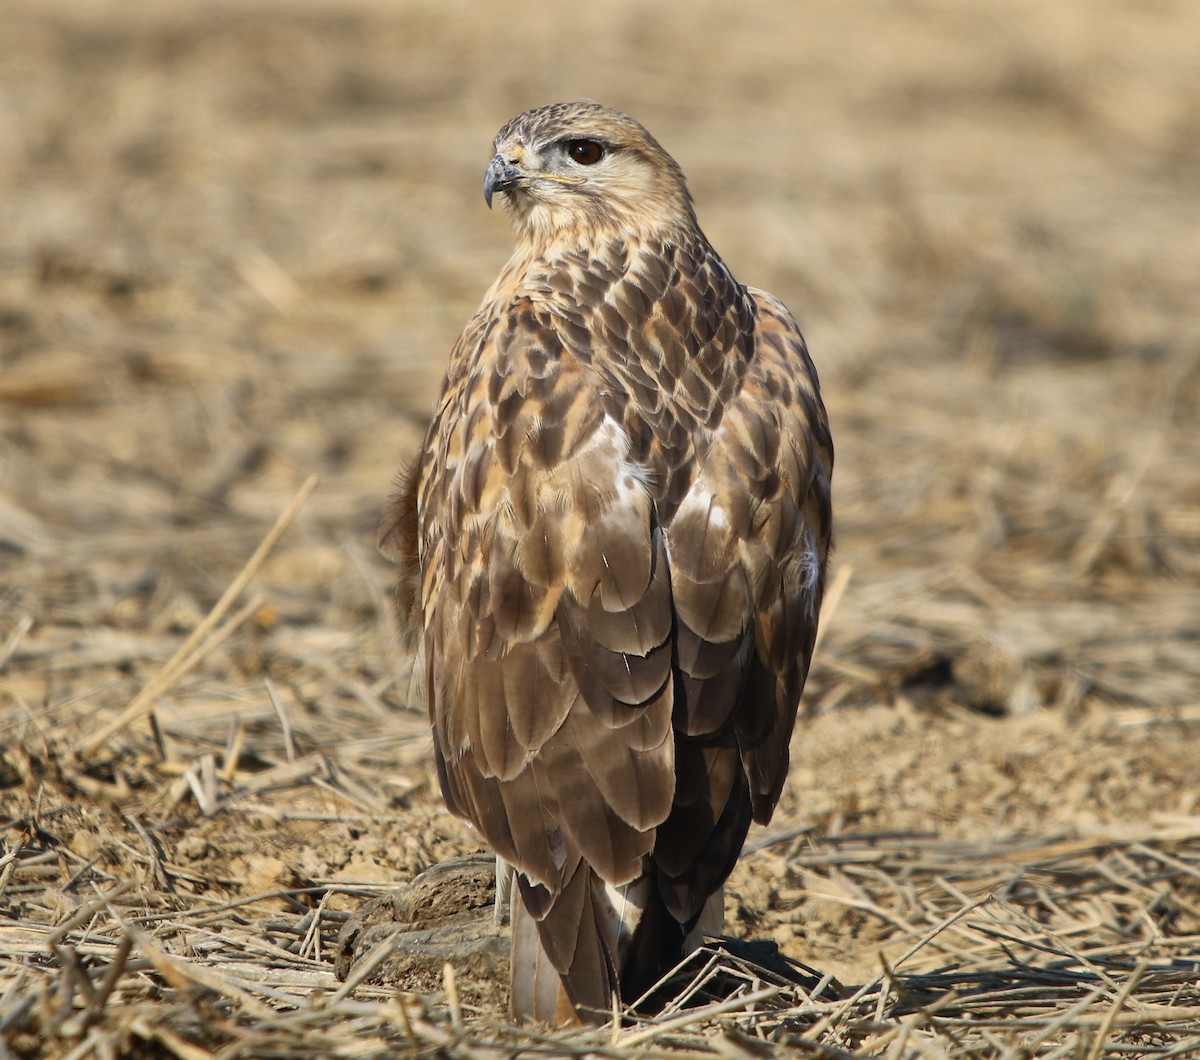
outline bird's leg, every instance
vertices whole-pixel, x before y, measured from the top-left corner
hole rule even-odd
[[[511,909],[511,903],[515,898],[513,883],[513,867],[497,854],[496,861],[496,887],[493,917],[495,924],[499,925],[504,923],[510,919]]]

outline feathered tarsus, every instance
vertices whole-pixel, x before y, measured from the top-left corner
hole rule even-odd
[[[774,296],[738,284],[698,227],[681,170],[642,126],[616,111],[589,102],[530,110],[503,126],[485,180],[485,196],[500,197],[514,218],[518,247],[456,343],[424,446],[388,509],[380,543],[400,564],[399,611],[421,642],[439,780],[449,809],[473,823],[502,860],[514,868],[512,1006],[517,1017],[555,1022],[608,1019],[614,997],[632,1002],[684,953],[689,933],[720,927],[711,917],[752,822],[769,820],[787,774],[789,741],[811,656],[830,546],[832,445],[815,371],[793,317]]]

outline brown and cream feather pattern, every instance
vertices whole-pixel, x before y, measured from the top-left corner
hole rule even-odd
[[[516,875],[520,895],[513,908],[513,1008],[518,1016],[554,1021],[606,1018],[614,995],[631,1002],[682,955],[686,939],[732,869],[752,820],[769,820],[788,771],[788,745],[814,642],[831,534],[832,445],[815,371],[794,319],[776,298],[739,284],[700,232],[679,167],[638,123],[596,104],[560,104],[517,116],[499,134],[484,190],[502,195],[514,216],[519,247],[456,344],[423,451],[405,474],[386,518],[381,542],[400,564],[399,607],[422,643],[438,776],[449,809],[472,822]]]

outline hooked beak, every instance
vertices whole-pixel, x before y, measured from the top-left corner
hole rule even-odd
[[[496,154],[489,163],[485,174],[483,190],[486,203],[491,209],[493,193],[507,190],[515,186],[526,176],[525,171],[515,164],[506,159],[500,154]]]

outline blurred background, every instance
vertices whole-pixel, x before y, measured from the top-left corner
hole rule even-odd
[[[223,3],[0,0],[0,730],[12,740],[0,787],[31,800],[49,775],[40,765],[115,717],[208,611],[302,481],[315,471],[322,482],[256,582],[262,607],[157,701],[158,745],[137,725],[59,784],[64,798],[156,799],[169,788],[160,764],[227,754],[230,727],[242,726],[261,764],[284,759],[277,712],[289,712],[298,753],[320,752],[383,818],[402,806],[439,824],[357,858],[388,878],[470,838],[438,811],[422,715],[406,694],[388,603],[390,570],[373,548],[391,476],[419,445],[450,346],[513,245],[504,213],[485,209],[480,186],[496,129],[517,111],[560,99],[592,97],[638,117],[684,167],[706,232],[739,279],[778,293],[800,319],[821,374],[836,444],[837,566],[845,587],[830,618],[794,747],[795,775],[777,820],[831,828],[920,828],[970,835],[1196,810],[1194,743],[1200,723],[1200,61],[1200,6],[1185,0],[938,0],[660,4],[622,0],[573,5],[362,0]],[[339,868],[332,846],[312,874]]]

